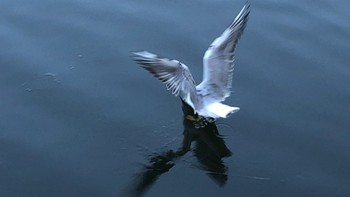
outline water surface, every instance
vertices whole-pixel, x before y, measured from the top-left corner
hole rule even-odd
[[[168,2],[156,0],[138,1],[108,0],[103,1],[1,0],[0,12],[0,196],[122,196],[149,163],[150,157],[176,150],[182,146],[184,128],[180,100],[172,96],[161,84],[130,60],[130,51],[145,49],[163,56],[180,60],[189,66],[196,81],[200,83],[202,74],[202,57],[207,47],[225,28],[236,15],[243,5],[244,1],[174,1]],[[338,196],[349,196],[350,157],[349,152],[350,73],[349,38],[350,33],[348,1],[279,1],[251,1],[252,9],[247,28],[238,45],[232,95],[225,103],[241,107],[240,111],[227,119],[217,121],[216,125],[233,156],[222,158],[226,176],[225,184],[219,184],[209,176],[210,168],[202,168],[195,145],[180,158],[170,162],[173,166],[167,171],[159,175],[143,194],[147,196]]]

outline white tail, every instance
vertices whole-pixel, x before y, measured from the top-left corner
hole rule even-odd
[[[232,107],[221,103],[219,102],[215,102],[217,103],[213,103],[207,106],[206,108],[209,112],[213,114],[212,116],[217,116],[212,118],[219,118],[217,117],[225,118],[229,115],[234,113],[238,111],[241,108],[236,107]]]

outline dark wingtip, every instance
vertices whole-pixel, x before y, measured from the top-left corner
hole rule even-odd
[[[138,51],[130,51],[130,53],[129,58],[135,61],[136,61],[137,57],[137,52],[140,52]]]
[[[137,51],[131,51],[131,53],[130,58],[142,66],[145,66],[146,63],[149,62],[153,55],[154,56],[156,55],[151,53],[150,53],[144,50],[141,50]]]
[[[244,4],[245,10],[245,14],[244,15],[248,16],[250,14],[251,8],[251,4],[249,0],[245,2],[247,3]]]
[[[134,59],[141,56],[139,55],[140,53],[146,51],[144,50],[138,50],[136,51],[130,51],[130,56],[129,57],[134,60],[136,60]]]
[[[248,8],[246,9],[250,9],[250,6],[251,4],[249,0],[248,0],[245,2],[245,6]]]

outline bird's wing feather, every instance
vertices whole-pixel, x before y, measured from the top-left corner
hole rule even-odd
[[[158,57],[157,55],[145,51],[134,52],[133,59],[144,68],[148,71],[165,85],[167,89],[172,91],[175,96],[181,95],[179,96],[187,103],[196,111],[195,107],[198,101],[196,90],[196,85],[192,76],[187,66],[184,64],[176,60],[172,60],[165,58]]]
[[[242,34],[247,22],[250,11],[250,5],[246,4],[234,20],[227,29],[223,32],[221,36],[215,39],[206,52],[203,58],[203,80],[201,84],[197,88],[203,96],[209,96],[216,101],[222,101],[230,95],[231,91],[233,71],[234,69],[234,51],[238,41]]]

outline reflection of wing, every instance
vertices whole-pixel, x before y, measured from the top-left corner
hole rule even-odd
[[[152,155],[149,159],[149,164],[144,166],[144,168],[142,172],[138,174],[137,173],[137,178],[134,183],[133,181],[132,187],[133,187],[131,191],[129,191],[129,194],[123,194],[123,196],[128,196],[132,197],[141,196],[155,183],[162,174],[168,171],[175,165],[172,161],[174,159],[179,156],[176,154],[171,150],[168,150],[170,151],[157,155],[159,154]]]
[[[172,91],[175,96],[181,95],[179,96],[183,99],[195,110],[193,102],[197,102],[196,85],[192,76],[187,66],[184,64],[176,60],[172,60],[164,58],[161,58],[154,54],[144,51],[134,52],[135,57],[134,55],[133,59],[152,74],[166,85],[167,89]]]
[[[242,9],[238,15],[229,27],[225,30],[221,36],[215,39],[206,52],[203,59],[203,64],[204,68],[203,75],[203,81],[198,87],[199,90],[205,89],[204,95],[209,95],[213,98],[218,101],[222,101],[230,95],[231,88],[232,84],[232,79],[234,67],[234,51],[238,41],[242,34],[248,20],[248,16],[250,12],[250,5],[246,4]]]

